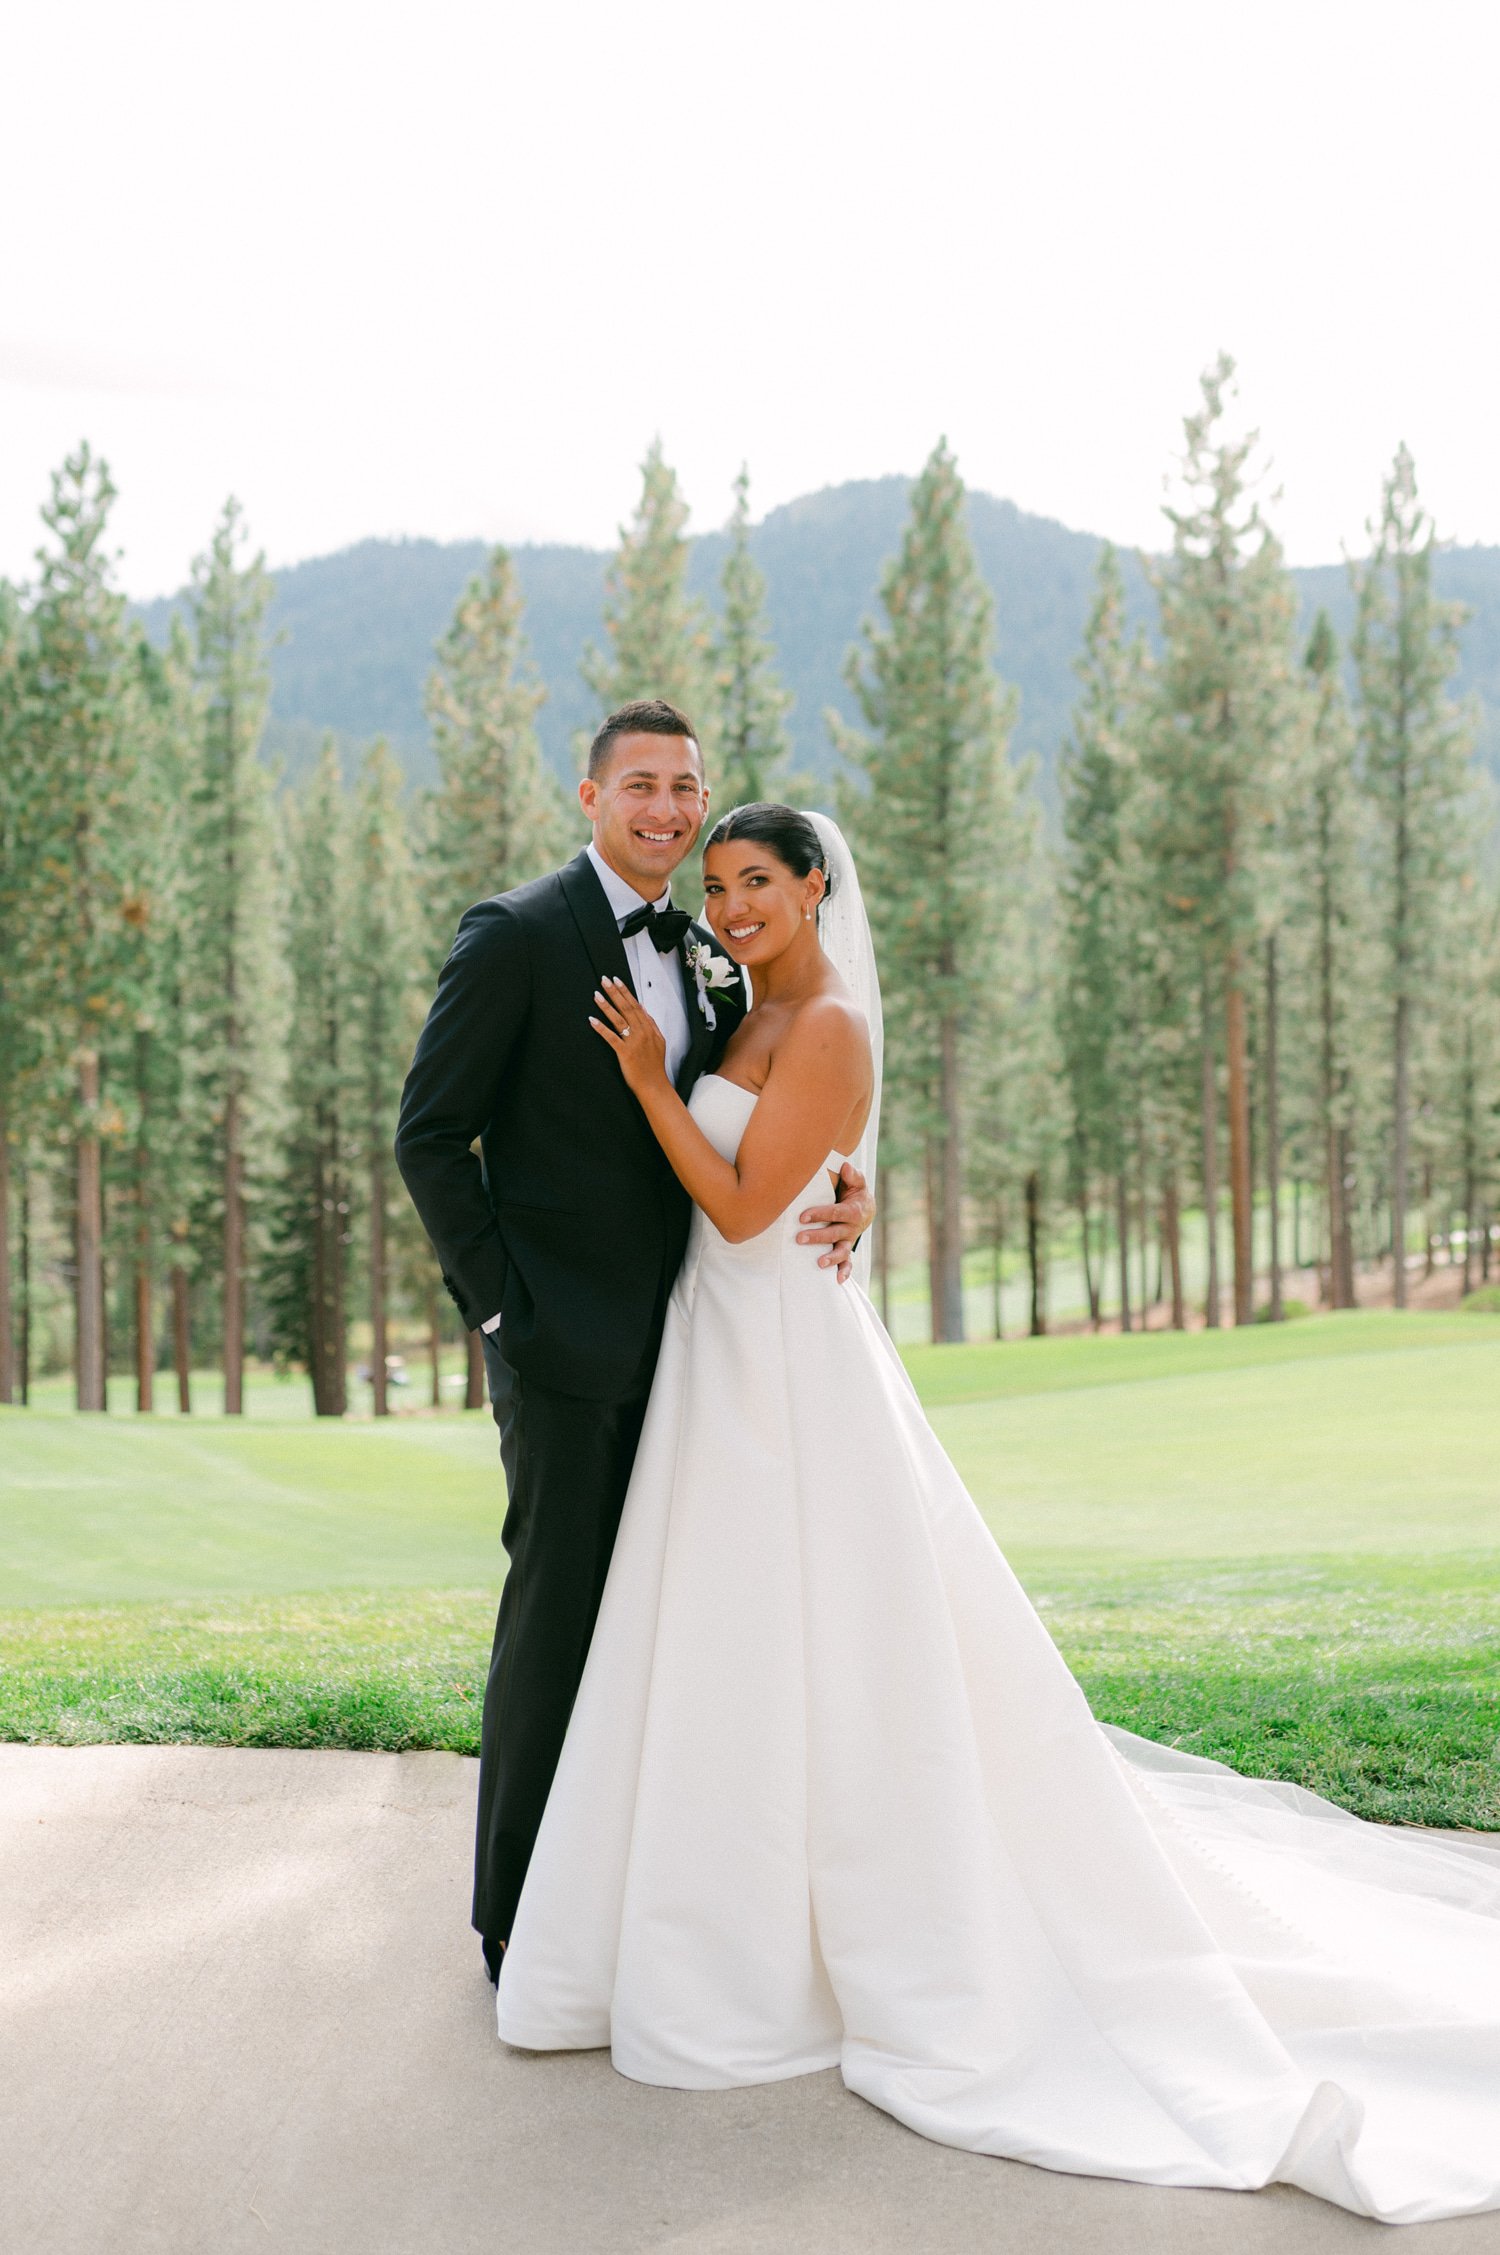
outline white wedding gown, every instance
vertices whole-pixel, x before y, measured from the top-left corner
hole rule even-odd
[[[1247,2188],[1286,2181],[1364,2215],[1409,2222],[1500,2206],[1500,1846],[1369,1825],[1318,1799],[1099,1726],[931,1430],[871,1304],[795,1243],[796,1212],[823,1189],[821,1175],[767,1233],[734,1247],[698,1214],[678,1284],[602,1610],[497,1991],[498,2031],[513,2046],[610,2049],[622,2073],[653,2084],[713,2089],[839,2067],[848,2087],[931,2139],[1066,2171],[1153,2183]],[[709,1075],[691,1101],[699,1126],[732,1159],[756,1098]]]

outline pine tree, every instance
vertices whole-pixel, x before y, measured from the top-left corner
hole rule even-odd
[[[1364,771],[1378,836],[1377,878],[1386,962],[1384,986],[1390,1009],[1390,1187],[1395,1305],[1406,1306],[1406,1241],[1409,1206],[1415,1063],[1434,1022],[1434,980],[1447,902],[1455,873],[1456,814],[1466,785],[1467,729],[1448,694],[1463,609],[1437,599],[1432,588],[1433,526],[1419,504],[1412,457],[1402,445],[1384,486],[1380,521],[1369,528],[1374,545],[1368,562],[1354,571],[1357,607],[1354,653],[1360,696],[1359,722]]]
[[[748,469],[743,467],[735,484],[736,503],[729,530],[729,547],[721,578],[723,606],[714,646],[716,701],[714,788],[723,808],[781,798],[788,787],[790,747],[784,723],[792,700],[777,680],[766,618],[766,584],[749,546]]]
[[[191,1412],[192,1325],[191,1288],[200,1248],[195,1241],[195,1220],[211,1203],[210,1173],[217,1170],[203,1115],[207,1083],[197,1051],[203,1017],[195,985],[195,952],[200,904],[196,858],[205,734],[195,641],[181,616],[174,618],[162,667],[161,756],[176,798],[175,842],[177,849],[175,882],[168,907],[157,1026],[151,1045],[154,1117],[173,1122],[172,1130],[153,1151],[152,1171],[164,1241],[161,1256],[169,1275],[172,1351],[179,1414]]]
[[[440,644],[426,700],[441,781],[426,810],[423,886],[433,970],[441,963],[463,911],[478,899],[513,888],[550,869],[565,853],[568,825],[560,789],[542,762],[534,720],[546,691],[521,675],[521,598],[508,552],[497,546],[484,573],[471,581]],[[482,1350],[476,1333],[467,1337],[468,1370],[467,1407],[482,1408],[485,1396]]]
[[[685,533],[689,509],[655,439],[642,466],[642,491],[635,518],[622,531],[606,582],[604,614],[608,649],[589,648],[581,671],[603,714],[633,699],[664,698],[692,719],[706,763],[715,760],[713,674],[710,624],[704,607],[686,593],[689,546]]]
[[[35,783],[23,721],[23,645],[27,628],[19,596],[8,583],[0,580],[0,1405],[16,1400],[19,1374],[11,1227],[12,1177],[34,1130],[28,1098],[42,1062],[42,1037],[35,1004],[38,966],[31,896],[37,873],[29,847],[33,810],[29,799]]]
[[[209,549],[194,565],[193,600],[202,737],[189,839],[189,922],[197,1112],[219,1187],[210,1218],[217,1226],[225,1412],[242,1415],[247,1289],[253,1214],[273,1174],[280,1126],[285,991],[270,779],[258,755],[269,695],[263,623],[272,590],[260,555],[240,563],[245,537],[240,506],[227,501]]]
[[[328,738],[316,767],[284,813],[291,877],[287,940],[293,979],[290,1098],[283,1168],[273,1204],[272,1252],[268,1267],[273,1337],[281,1357],[303,1362],[311,1380],[315,1415],[342,1416],[347,1408],[348,1252],[352,1240],[350,1172],[359,1065],[352,998],[355,939],[347,814],[336,749]]]
[[[1146,663],[1140,638],[1126,636],[1123,574],[1109,544],[1101,552],[1093,604],[1077,669],[1082,690],[1061,767],[1064,848],[1061,875],[1059,1030],[1071,1101],[1070,1190],[1077,1209],[1093,1319],[1099,1320],[1100,1292],[1089,1262],[1092,1190],[1113,1185],[1122,1331],[1132,1328],[1129,1270],[1131,1171],[1145,1168],[1145,1108],[1147,940],[1134,852],[1138,808],[1137,747]],[[1141,1234],[1147,1229],[1142,1192]]]
[[[390,1155],[402,1083],[421,1024],[423,947],[415,882],[401,803],[402,771],[385,743],[378,740],[366,753],[351,814],[350,871],[351,892],[348,1015],[353,1084],[350,1101],[350,1149],[364,1176],[367,1225],[367,1272],[372,1338],[371,1366],[374,1414],[387,1415],[387,1333],[392,1215]],[[407,1201],[401,1200],[399,1228],[416,1218]]]
[[[1024,1248],[1029,1285],[1028,1333],[1038,1337],[1047,1331],[1046,1257],[1056,1180],[1067,1128],[1060,1030],[1057,897],[1042,850],[1036,804],[1028,791],[1017,800],[1011,880],[997,891],[990,972],[966,1029],[964,1075],[967,1091],[966,1173],[968,1194],[990,1254],[992,1312],[995,1337],[1001,1338],[1006,1245],[1014,1241]]]
[[[992,669],[992,607],[967,534],[964,490],[947,443],[940,441],[915,485],[901,548],[881,579],[882,624],[866,624],[864,649],[852,652],[846,673],[871,734],[838,733],[866,788],[845,793],[845,813],[861,852],[888,1014],[886,1081],[922,1152],[927,1199],[933,1337],[943,1341],[963,1338],[964,1031],[997,974],[996,941],[1002,906],[1024,847],[1006,749],[1015,706]]]
[[[138,1412],[154,1408],[156,1282],[178,1255],[172,1225],[185,1217],[200,1186],[193,1137],[184,1133],[191,1066],[183,1010],[182,968],[186,915],[187,822],[199,719],[186,636],[179,622],[164,653],[138,634],[131,649],[123,716],[136,745],[132,816],[139,829],[136,890],[125,906],[131,946],[122,967],[120,1037],[111,1063],[124,1119],[124,1133],[106,1152],[106,1183],[115,1220],[112,1267],[128,1279]],[[186,1372],[179,1355],[179,1407],[186,1409]]]
[[[463,910],[482,897],[515,887],[553,867],[564,850],[565,813],[559,787],[542,760],[534,719],[546,692],[522,673],[522,603],[511,559],[503,547],[493,549],[486,568],[467,585],[441,643],[425,698],[442,783],[431,801],[425,869],[434,951],[441,962]]]
[[[1209,1321],[1217,1322],[1216,1242],[1217,1110],[1215,1062],[1221,1025],[1227,1082],[1235,1321],[1248,1322],[1253,1314],[1252,1221],[1247,1015],[1250,957],[1257,935],[1256,867],[1271,804],[1269,787],[1278,739],[1289,723],[1290,633],[1295,609],[1280,550],[1248,488],[1248,466],[1256,438],[1230,439],[1223,428],[1234,363],[1224,354],[1202,379],[1202,406],[1185,420],[1184,503],[1166,511],[1173,530],[1172,556],[1157,576],[1163,643],[1157,720],[1145,739],[1155,815],[1150,850],[1162,910],[1188,928],[1199,958],[1204,1186],[1210,1233]]]
[[[1304,1063],[1291,1080],[1294,1115],[1307,1117],[1312,1161],[1322,1180],[1328,1244],[1328,1300],[1336,1308],[1355,1306],[1353,1224],[1360,1027],[1365,1005],[1362,843],[1363,820],[1352,730],[1342,682],[1338,647],[1326,612],[1318,612],[1304,658],[1305,716],[1298,753],[1285,802],[1287,988],[1292,1024],[1300,1029]]]
[[[42,573],[24,653],[19,719],[27,777],[20,851],[31,858],[30,942],[41,949],[43,981],[36,1000],[51,1060],[70,1089],[68,1138],[72,1148],[76,1397],[79,1410],[102,1411],[106,1407],[103,1139],[119,1127],[119,1110],[103,1087],[102,1051],[122,1008],[122,987],[131,953],[140,828],[133,814],[138,749],[125,716],[128,666],[123,597],[113,588],[105,538],[114,489],[105,466],[84,445],[56,472],[43,518],[55,544],[41,552]]]
[[[1463,1245],[1461,1290],[1464,1295],[1488,1277],[1488,1234],[1500,1164],[1500,896],[1473,870],[1462,875],[1451,907],[1449,942],[1439,1004],[1437,1069],[1434,1078],[1441,1132],[1438,1158],[1444,1210],[1456,1218]]]

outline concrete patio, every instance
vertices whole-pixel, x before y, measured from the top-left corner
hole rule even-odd
[[[501,2047],[466,1908],[475,1764],[455,1756],[130,1747],[3,1747],[0,1754],[0,2248],[10,2255],[406,2255],[620,2255],[667,2248],[702,2255],[950,2255],[950,2251],[1036,2249],[1059,2255],[1316,2255],[1378,2246],[1386,2232],[1286,2190],[1246,2195],[1140,2189],[968,2156],[926,2143],[846,2093],[834,2075],[727,2093],[683,2094],[631,2085],[600,2054],[527,2057]],[[1420,2228],[1421,2255],[1500,2255],[1499,2215]]]

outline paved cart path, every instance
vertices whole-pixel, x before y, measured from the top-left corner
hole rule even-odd
[[[1004,2248],[1066,2255],[1301,2255],[1394,2244],[1385,2231],[1283,2190],[1253,2196],[1137,2188],[1063,2177],[931,2146],[847,2094],[833,2074],[729,2093],[673,2093],[630,2084],[600,2054],[527,2057],[501,2047],[466,1910],[475,1764],[454,1755],[0,1745],[0,2249],[41,2255],[604,2255],[661,2249],[705,2255],[934,2255]],[[1500,2216],[1418,2228],[1409,2245],[1423,2255],[1500,2255]]]

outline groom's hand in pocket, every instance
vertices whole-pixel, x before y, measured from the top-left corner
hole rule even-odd
[[[874,1221],[877,1203],[861,1171],[845,1160],[840,1172],[836,1203],[806,1208],[800,1215],[799,1244],[821,1244],[829,1249],[819,1256],[819,1266],[836,1268],[839,1284],[846,1282],[851,1273],[854,1245]]]

